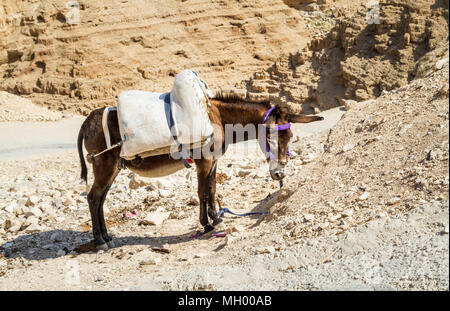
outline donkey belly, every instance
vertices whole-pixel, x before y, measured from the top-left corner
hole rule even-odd
[[[162,161],[164,162],[156,161],[153,163],[146,163],[150,161],[146,160],[147,159],[151,159],[151,157],[146,159],[138,166],[131,165],[127,163],[127,168],[139,175],[145,177],[152,177],[150,178],[163,177],[172,174],[184,168],[182,161]]]

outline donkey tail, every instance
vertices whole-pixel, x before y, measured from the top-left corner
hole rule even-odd
[[[77,142],[78,152],[80,160],[81,166],[81,179],[85,181],[87,184],[87,168],[83,153],[83,148],[82,150],[84,135],[84,122],[80,129]]]

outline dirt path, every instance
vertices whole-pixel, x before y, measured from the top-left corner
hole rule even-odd
[[[20,159],[34,157],[41,155],[76,149],[76,142],[79,129],[85,118],[80,116],[77,116],[53,122],[0,122],[0,150],[0,161],[15,159]]]

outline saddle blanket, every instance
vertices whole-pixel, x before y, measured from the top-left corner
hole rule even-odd
[[[206,83],[198,77],[196,73],[190,70],[184,70],[177,75],[170,93],[155,93],[136,90],[124,91],[119,95],[117,109],[120,133],[123,143],[120,156],[126,159],[131,159],[138,155],[146,156],[170,153],[171,148],[187,144],[194,146],[202,145],[214,132],[207,113],[207,96],[213,96]]]

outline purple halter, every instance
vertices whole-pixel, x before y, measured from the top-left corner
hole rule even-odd
[[[263,131],[261,131],[260,140],[260,144],[264,145],[267,154],[269,159],[273,159],[274,158],[274,154],[270,151],[270,148],[265,138],[263,138]],[[291,123],[285,123],[287,124],[277,125],[275,127],[275,131],[280,131],[289,129],[291,127]],[[266,122],[270,115],[276,107],[272,107],[266,111],[263,117],[262,123],[264,124]],[[290,156],[289,148],[288,146],[286,152],[287,156]]]

